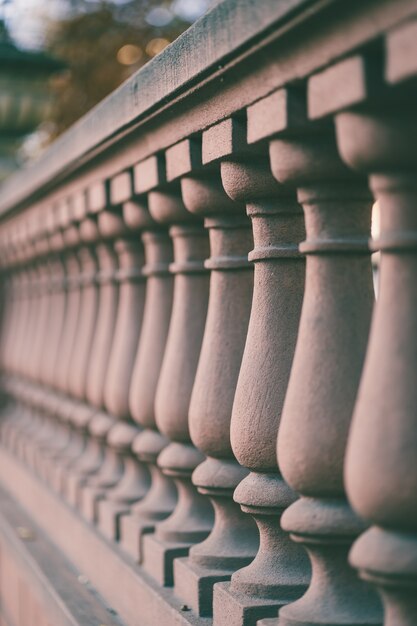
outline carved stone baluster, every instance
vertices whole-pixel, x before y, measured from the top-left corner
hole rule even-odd
[[[347,60],[315,78],[313,86],[318,93],[332,89],[335,81],[345,86],[343,106],[353,105],[359,92],[367,101],[349,110],[337,113],[335,118],[339,151],[345,163],[369,176],[369,184],[380,207],[380,235],[374,244],[381,254],[378,297],[375,307],[366,358],[355,408],[346,457],[345,478],[348,497],[355,511],[372,526],[357,539],[350,554],[350,561],[363,579],[374,584],[383,601],[385,626],[411,626],[417,621],[417,479],[416,462],[417,440],[416,416],[417,392],[415,381],[417,334],[417,227],[416,142],[417,134],[415,65],[408,65],[408,59],[414,59],[416,50],[416,28],[414,22],[394,30],[387,38],[385,56],[385,80],[394,84],[408,78],[408,83],[376,92],[375,85],[383,81],[376,68],[359,56]],[[329,98],[326,112],[340,108],[340,103]]]
[[[1,426],[1,436],[3,444],[10,447],[16,434],[24,421],[24,416],[15,399],[13,393],[14,373],[21,340],[28,322],[30,299],[30,291],[28,285],[29,273],[24,261],[19,253],[18,236],[18,222],[12,220],[8,227],[5,237],[6,248],[1,259],[8,269],[8,286],[12,293],[12,298],[7,300],[10,307],[10,316],[7,327],[7,333],[4,337],[3,352],[3,359],[2,386],[7,396],[8,405]]]
[[[60,460],[64,452],[71,444],[71,430],[68,424],[68,418],[73,408],[73,401],[68,397],[69,366],[78,327],[81,301],[81,268],[78,253],[81,241],[79,232],[72,208],[68,201],[62,201],[57,208],[65,246],[65,260],[67,293],[65,317],[56,365],[54,385],[58,393],[50,400],[50,416],[57,421],[57,433],[55,437],[51,438],[47,449],[42,450],[42,457],[39,461],[41,475],[49,482],[55,485],[56,471],[56,465]]]
[[[80,322],[70,362],[69,392],[75,400],[68,416],[72,443],[69,449],[65,449],[65,461],[61,463],[60,470],[57,474],[57,489],[66,495],[68,486],[68,479],[73,467],[82,456],[85,450],[87,441],[88,425],[92,418],[94,411],[90,405],[85,404],[87,376],[90,370],[90,355],[97,323],[99,294],[97,281],[98,265],[95,249],[95,245],[98,237],[98,230],[96,220],[86,215],[85,200],[78,203],[78,211],[74,208],[74,213],[79,221],[79,230],[83,245],[79,253],[82,266],[82,296],[80,306]]]
[[[196,466],[202,462],[203,456],[191,443],[188,425],[188,409],[203,336],[208,300],[208,275],[203,264],[209,253],[207,236],[200,221],[187,212],[181,200],[179,184],[172,183],[150,192],[148,198],[150,213],[154,219],[164,224],[171,224],[170,235],[173,241],[174,261],[169,268],[174,275],[174,290],[172,314],[164,357],[156,395],[155,406],[156,422],[160,432],[170,440],[169,445],[163,449],[158,458],[158,464],[167,476],[172,477],[178,489],[178,502],[172,514],[156,525],[154,534],[143,537],[143,563],[145,568],[160,584],[171,585],[173,581],[173,560],[178,556],[185,556],[188,552],[190,545],[204,539],[211,529],[213,514],[211,505],[208,500],[200,495],[191,482],[191,475]]]
[[[18,384],[17,377],[19,370],[19,362],[24,346],[23,342],[31,322],[30,311],[33,300],[33,290],[30,285],[33,271],[28,265],[29,234],[21,220],[11,224],[10,247],[9,257],[18,275],[18,279],[14,282],[17,291],[16,296],[17,313],[10,338],[6,345],[8,368],[7,378],[4,382],[9,397],[14,408],[8,411],[9,418],[7,426],[4,430],[5,441],[10,449],[14,449],[20,433],[28,424],[27,415],[15,392],[16,387]]]
[[[19,327],[19,319],[21,312],[21,273],[16,265],[13,261],[13,257],[11,253],[11,240],[10,242],[11,231],[10,224],[4,226],[0,244],[0,259],[2,290],[1,296],[3,300],[3,306],[1,322],[0,357],[1,379],[3,400],[7,399],[7,379],[10,368],[12,347],[14,346],[14,340]],[[6,412],[3,410],[0,436],[3,436],[4,428],[7,418]]]
[[[63,255],[64,243],[58,213],[55,206],[51,206],[47,216],[47,222],[49,234],[49,243],[53,258],[53,273],[51,277],[52,304],[50,310],[48,324],[48,336],[47,341],[49,348],[41,366],[41,376],[42,382],[45,386],[39,407],[44,424],[43,432],[38,439],[34,462],[39,470],[44,449],[48,449],[51,441],[55,438],[56,432],[54,420],[50,414],[49,408],[54,399],[54,390],[53,392],[56,364],[59,357],[59,350],[61,343],[64,326],[67,301],[65,264]]]
[[[95,447],[98,463],[94,471],[83,474],[84,478],[76,488],[75,501],[85,517],[91,521],[97,521],[97,502],[105,496],[105,492],[115,486],[121,478],[123,467],[122,460],[115,450],[107,444],[107,436],[115,422],[114,417],[107,412],[105,398],[106,378],[113,352],[115,330],[119,314],[119,299],[121,282],[118,277],[119,257],[115,250],[115,239],[127,235],[127,228],[122,219],[120,207],[112,207],[109,202],[105,183],[91,185],[88,197],[88,209],[91,214],[96,214],[100,233],[104,246],[108,246],[109,257],[104,261],[109,282],[105,283],[101,291],[103,301],[100,301],[100,334],[96,334],[97,342],[102,337],[103,342],[94,347],[94,362],[101,357],[100,366],[89,381],[87,392],[92,403],[101,409],[93,418],[89,426],[93,449],[93,458]],[[106,257],[106,251],[102,247],[101,258]]]
[[[97,314],[98,291],[95,279],[97,272],[97,262],[92,244],[97,236],[97,228],[95,222],[85,216],[85,205],[81,214],[71,198],[71,207],[73,218],[76,222],[81,244],[77,252],[80,265],[79,287],[80,295],[77,327],[75,331],[72,349],[70,353],[67,374],[67,397],[66,406],[60,415],[69,434],[68,439],[68,444],[61,452],[57,460],[57,466],[54,472],[53,485],[56,490],[61,492],[65,490],[65,477],[71,465],[75,463],[84,450],[85,444],[85,430],[91,415],[91,409],[84,404],[86,375],[93,334],[95,329]]]
[[[43,223],[37,206],[30,219],[31,257],[29,261],[33,266],[30,310],[27,327],[25,343],[22,343],[18,366],[20,375],[17,382],[18,386],[15,392],[19,399],[27,418],[28,427],[24,430],[16,450],[17,455],[23,458],[25,457],[26,443],[31,441],[32,436],[37,430],[38,423],[33,411],[34,373],[34,367],[39,351],[39,337],[42,333],[42,323],[46,313],[47,298],[44,289],[47,279],[47,270],[45,260],[39,248],[39,243],[43,237]]]
[[[58,411],[65,398],[62,393],[64,376],[64,364],[62,360],[63,351],[67,350],[68,335],[74,327],[74,318],[77,314],[79,301],[78,285],[79,265],[77,255],[78,231],[73,221],[65,200],[53,205],[49,218],[49,225],[52,232],[50,239],[50,246],[59,257],[60,261],[60,271],[55,280],[55,285],[57,292],[57,308],[55,316],[56,334],[55,339],[49,338],[55,345],[49,352],[45,365],[45,379],[48,383],[48,387],[43,396],[40,408],[43,418],[48,424],[48,429],[35,451],[34,466],[38,474],[47,480],[52,480],[54,460],[67,445],[69,436],[67,428],[60,422]]]
[[[4,390],[11,364],[12,347],[16,343],[14,342],[19,324],[19,318],[22,308],[19,302],[21,295],[21,278],[22,274],[19,267],[13,258],[12,235],[12,228],[11,224],[4,225],[1,238],[0,261],[2,276],[2,289],[4,304],[2,323],[0,351],[1,357],[1,366],[2,388]]]
[[[153,531],[156,523],[168,517],[175,507],[177,499],[176,487],[171,479],[164,475],[157,463],[158,454],[169,444],[168,439],[159,432],[156,425],[154,408],[156,391],[163,359],[171,314],[173,289],[173,276],[169,271],[169,265],[172,261],[172,243],[166,228],[150,220],[145,193],[158,184],[158,162],[156,158],[150,158],[136,165],[134,171],[135,191],[138,195],[135,200],[124,204],[124,214],[126,223],[132,228],[143,228],[142,240],[144,245],[146,263],[144,270],[147,280],[145,309],[140,341],[131,383],[130,396],[130,409],[133,419],[145,429],[137,435],[133,443],[133,451],[142,462],[147,464],[151,475],[151,485],[146,497],[131,508],[131,514],[121,518],[121,545],[136,560],[140,562],[142,558],[143,536]]]
[[[280,609],[278,620],[271,622],[282,625],[379,624],[378,600],[356,577],[347,562],[347,553],[352,540],[362,527],[362,523],[351,510],[346,500],[343,485],[343,461],[348,431],[362,366],[373,302],[372,274],[368,242],[372,202],[366,183],[347,169],[338,157],[332,126],[308,124],[301,112],[305,107],[305,97],[301,93],[285,91],[273,95],[252,108],[254,123],[264,124],[269,116],[276,123],[281,111],[288,122],[270,143],[271,170],[279,182],[296,188],[298,200],[305,210],[306,238],[300,245],[300,251],[306,255],[306,282],[296,348],[278,435],[278,460],[284,478],[301,497],[284,512],[281,521],[282,528],[290,533],[295,544],[304,546],[311,562],[312,574],[310,585],[303,596]],[[287,116],[293,106],[299,108],[299,120]]]
[[[108,228],[108,234],[118,237],[115,244],[119,267],[117,278],[120,284],[118,308],[109,363],[104,383],[104,400],[107,410],[120,421],[110,429],[107,440],[108,444],[123,462],[123,474],[120,481],[104,493],[96,481],[92,480],[92,488],[84,490],[86,512],[90,519],[98,520],[100,528],[109,538],[116,538],[118,534],[118,521],[120,514],[134,502],[143,497],[149,487],[149,476],[145,467],[138,463],[131,450],[131,444],[138,431],[130,423],[126,423],[129,418],[129,389],[141,326],[145,291],[142,269],[143,263],[143,252],[138,238],[131,236],[123,220],[121,209],[123,200],[131,195],[131,184],[130,173],[126,172],[111,181],[110,192],[110,202],[114,210],[101,212],[98,218],[102,233]],[[97,475],[98,483],[102,480],[102,475]]]
[[[27,269],[24,263],[19,257],[17,243],[18,223],[16,219],[10,222],[4,235],[4,244],[5,248],[2,252],[2,265],[7,276],[7,290],[8,294],[6,314],[7,312],[7,328],[2,339],[2,379],[4,387],[7,392],[13,375],[18,347],[25,325],[29,295],[27,287],[28,277]]]
[[[146,466],[139,461],[132,450],[132,443],[138,432],[137,428],[132,425],[129,406],[129,395],[134,364],[141,332],[145,298],[145,277],[143,273],[144,259],[143,247],[137,230],[123,241],[117,241],[115,247],[119,254],[120,265],[119,276],[121,280],[120,293],[120,304],[116,323],[113,349],[105,381],[105,399],[107,408],[122,422],[113,427],[108,436],[108,443],[114,447],[123,461],[123,475],[119,483],[108,491],[105,498],[98,505],[98,520],[101,531],[111,539],[118,539],[120,534],[120,517],[129,512],[131,505],[145,496],[149,488],[150,478]],[[129,230],[123,218],[123,203],[132,197],[132,179],[131,172],[127,171],[113,178],[110,183],[110,203],[118,208],[119,218],[126,232]]]
[[[86,365],[84,398],[87,402],[83,409],[75,412],[75,425],[85,444],[83,452],[68,469],[66,477],[65,495],[71,504],[79,507],[81,503],[80,489],[87,483],[87,477],[94,475],[102,468],[105,438],[113,422],[109,415],[97,412],[104,407],[104,385],[110,356],[117,313],[119,286],[116,280],[117,262],[112,235],[108,241],[106,232],[104,238],[97,215],[106,208],[105,184],[93,185],[93,193],[89,190],[78,204],[79,213],[87,216],[85,236],[95,243],[94,254],[98,264],[95,280],[97,287],[97,314],[94,332],[92,336]],[[122,465],[118,462],[113,467],[117,469],[112,478],[112,484],[119,479]]]
[[[31,369],[31,375],[35,382],[31,395],[32,413],[36,425],[25,445],[25,460],[30,466],[35,466],[42,442],[50,435],[50,423],[44,412],[44,404],[49,392],[44,389],[45,377],[45,368],[54,351],[56,338],[54,333],[56,321],[60,322],[56,304],[55,274],[58,264],[55,257],[55,252],[51,246],[51,223],[50,219],[52,208],[48,212],[46,207],[41,210],[44,214],[44,235],[37,246],[39,254],[43,260],[43,275],[40,285],[41,310],[39,315],[37,332],[33,349],[34,354]]]
[[[49,346],[47,354],[41,364],[41,380],[43,384],[49,388],[53,386],[54,378],[55,365],[65,317],[66,292],[65,271],[62,252],[64,247],[64,242],[55,206],[50,206],[46,218],[51,256],[52,267],[50,290],[51,288],[52,304],[48,321],[49,334],[48,339]]]
[[[174,564],[175,593],[200,615],[210,615],[212,608],[212,589],[215,581],[228,580],[235,569],[250,562],[258,548],[258,533],[253,520],[241,512],[240,507],[232,501],[234,488],[249,473],[235,461],[230,445],[230,421],[236,384],[247,333],[253,291],[253,269],[246,258],[253,244],[250,221],[245,213],[245,206],[230,199],[223,190],[219,164],[214,162],[222,154],[218,147],[229,141],[228,125],[223,136],[221,126],[210,129],[203,137],[203,151],[200,140],[185,140],[167,151],[167,169],[169,178],[181,178],[182,198],[189,212],[205,218],[205,225],[210,237],[211,256],[205,263],[205,267],[211,270],[208,312],[201,351],[189,409],[189,427],[193,442],[208,458],[193,472],[193,482],[202,494],[209,497],[215,512],[215,523],[207,539],[191,547],[189,557],[176,560]],[[202,166],[202,155],[208,163]]]
[[[104,386],[116,320],[118,300],[119,285],[115,278],[117,269],[117,259],[112,240],[99,242],[95,250],[99,267],[97,279],[99,287],[98,317],[88,365],[88,372],[86,380],[86,399],[91,408],[91,420],[88,424],[90,433],[85,451],[72,468],[67,480],[67,500],[77,508],[80,504],[80,489],[87,483],[87,477],[92,475],[99,471],[103,461],[103,427],[106,434],[106,425],[110,426],[112,420],[104,414],[98,412],[104,410]]]
[[[37,208],[29,215],[28,234],[27,261],[32,269],[30,278],[31,294],[31,315],[29,316],[24,345],[22,341],[22,343],[17,365],[18,371],[18,375],[26,379],[26,387],[31,376],[32,364],[35,355],[34,351],[37,334],[39,327],[39,318],[42,308],[41,290],[40,287],[42,279],[43,265],[42,261],[39,257],[37,245],[40,235],[40,231],[41,225],[39,221],[39,213]]]
[[[292,543],[279,526],[280,515],[296,496],[283,480],[277,467],[275,447],[278,428],[295,346],[304,287],[304,262],[298,250],[298,244],[304,233],[304,224],[301,210],[292,191],[282,187],[271,175],[267,147],[248,148],[245,125],[230,119],[229,135],[231,139],[225,151],[226,159],[221,162],[222,185],[231,197],[246,204],[247,212],[252,221],[254,248],[248,256],[254,263],[254,292],[247,338],[234,400],[231,423],[231,440],[233,451],[238,461],[251,471],[235,489],[234,498],[245,513],[253,517],[258,527],[260,540],[259,550],[251,563],[233,574],[230,583],[219,583],[214,588],[213,609],[215,625],[254,626],[259,618],[276,614],[279,606],[303,592],[309,576],[308,562],[300,549]]]
[[[34,292],[35,298],[33,302],[34,308],[30,310],[30,315],[34,313],[27,344],[23,347],[22,356],[23,371],[26,379],[19,391],[19,395],[25,406],[25,410],[30,419],[29,428],[25,430],[25,436],[21,439],[17,454],[25,461],[30,463],[31,457],[31,451],[36,444],[36,437],[42,425],[42,421],[38,414],[37,407],[38,398],[41,393],[40,386],[40,365],[43,355],[43,344],[47,329],[47,325],[50,302],[50,292],[49,288],[50,272],[48,253],[48,246],[46,226],[42,209],[37,207],[34,217],[33,246],[37,267],[37,278]]]
[[[17,257],[15,240],[17,227],[16,220],[12,220],[4,229],[2,240],[1,262],[5,294],[5,308],[3,320],[3,324],[1,344],[1,356],[2,376],[5,386],[12,373],[14,359],[16,352],[16,346],[24,326],[23,319],[25,312],[25,300],[27,296],[27,292],[24,288],[26,280],[26,274],[25,267]]]

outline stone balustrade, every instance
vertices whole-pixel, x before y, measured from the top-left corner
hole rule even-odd
[[[79,615],[82,604],[91,623],[157,626],[414,626],[417,622],[417,393],[413,373],[417,357],[417,220],[416,199],[417,5],[415,0],[387,0],[346,3],[293,0],[288,2],[224,0],[59,140],[32,167],[5,182],[0,193],[0,270],[1,274],[0,573],[14,572],[0,590],[0,623],[16,626],[69,623],[86,624]],[[9,596],[17,593],[19,568],[24,572],[25,623]],[[380,233],[371,238],[372,210],[379,202]],[[371,254],[378,250],[378,293],[375,299]],[[26,552],[11,539],[10,526],[27,545]],[[76,591],[64,596],[63,574]]]

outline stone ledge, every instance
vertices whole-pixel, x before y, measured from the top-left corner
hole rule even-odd
[[[6,576],[7,582],[2,578],[1,614],[6,623],[15,623],[16,618],[23,619],[24,611],[35,604],[40,608],[42,615],[42,624],[47,623],[53,626],[92,626],[98,624],[102,626],[123,626],[121,621],[113,614],[111,607],[107,607],[85,577],[69,563],[61,553],[49,541],[42,532],[7,493],[0,488],[0,536],[1,574]],[[13,597],[18,591],[18,604],[13,603]],[[8,589],[14,585],[18,579],[18,589]],[[16,566],[17,580],[13,576]],[[23,601],[22,592],[26,594]],[[13,614],[17,609],[18,615]]]
[[[171,589],[161,588],[137,565],[126,556],[119,552],[115,546],[99,535],[93,527],[80,518],[78,514],[62,501],[44,484],[8,452],[4,448],[0,448],[0,475],[11,477],[8,484],[2,483],[2,487],[27,511],[33,521],[64,554],[70,560],[72,565],[85,575],[97,591],[105,600],[129,626],[169,626],[210,626],[212,620],[196,617],[192,611],[181,613],[182,602],[176,597]],[[135,604],[130,600],[136,598]]]

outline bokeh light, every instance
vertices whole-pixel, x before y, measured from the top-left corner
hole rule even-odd
[[[149,41],[146,47],[146,52],[148,56],[153,57],[160,53],[170,42],[168,39],[164,38],[157,37]]]

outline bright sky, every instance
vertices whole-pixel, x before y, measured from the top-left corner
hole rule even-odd
[[[3,13],[12,36],[19,45],[26,48],[37,48],[42,46],[45,26],[45,21],[51,18],[58,18],[65,15],[68,7],[65,0],[6,0],[6,4],[3,7]]]

